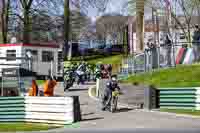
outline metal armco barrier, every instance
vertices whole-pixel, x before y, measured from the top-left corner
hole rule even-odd
[[[0,122],[35,122],[42,123],[57,124],[62,125],[66,124],[70,124],[77,121],[80,121],[81,116],[80,111],[80,105],[77,97],[0,97]]]
[[[198,86],[197,88],[193,87],[188,87],[190,88],[160,88],[159,100],[159,104],[160,108],[171,109],[187,109],[200,110],[200,89]]]

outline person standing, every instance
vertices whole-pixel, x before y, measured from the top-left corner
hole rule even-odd
[[[35,80],[32,80],[32,85],[30,89],[29,87],[29,96],[38,96],[39,89],[37,84]]]
[[[53,79],[53,77],[49,76],[44,85],[44,96],[48,97],[53,96],[54,96],[54,89],[57,84],[56,80]]]
[[[153,43],[153,39],[149,39],[147,45],[149,48],[149,49],[151,56],[152,69],[154,69],[158,68],[158,64],[159,66],[158,61],[158,54],[156,44]]]
[[[200,39],[200,29],[198,25],[195,25],[195,30],[193,34],[193,41],[192,41],[194,53],[194,61],[197,62],[199,61],[199,57],[200,47],[200,41],[199,43]]]
[[[171,64],[171,59],[172,45],[172,41],[170,40],[168,35],[167,35],[165,40],[166,52],[166,56],[167,66],[169,66],[170,68]]]
[[[84,84],[85,78],[84,79],[86,71],[86,67],[84,61],[82,61],[82,62],[78,67],[76,72],[78,77],[77,85],[78,84],[79,86],[80,82],[82,84]]]

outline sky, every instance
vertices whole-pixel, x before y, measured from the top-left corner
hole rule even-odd
[[[111,0],[107,7],[107,11],[106,9],[105,13],[111,13],[113,12],[118,13],[122,13],[120,12],[123,8],[122,5],[128,0]],[[89,6],[88,13],[87,15],[91,17],[92,17],[93,20],[95,20],[95,17],[99,17],[97,16],[101,14],[98,14],[98,10],[94,8],[90,7]]]
[[[113,12],[122,14],[123,12],[123,15],[127,15],[128,14],[127,12],[128,10],[122,12],[123,8],[124,10],[123,5],[129,0],[111,0],[107,7],[106,13],[110,13]],[[97,15],[97,10],[91,7],[88,10],[88,16],[92,17],[93,20],[95,20],[95,18],[98,14]],[[146,6],[145,7],[145,18],[151,18],[152,14],[152,9],[150,7]],[[177,14],[181,14],[180,7],[179,8],[177,3],[175,6],[175,0],[169,0],[169,2],[173,5],[174,9],[173,9],[174,11],[176,6],[176,12]]]

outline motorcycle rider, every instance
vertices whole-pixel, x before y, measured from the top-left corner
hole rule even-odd
[[[78,66],[77,71],[78,80],[77,84],[79,85],[79,83],[85,84],[84,83],[84,78],[86,70],[86,66],[84,61],[82,61],[82,63]]]
[[[97,65],[95,69],[95,76],[94,80],[95,82],[97,78],[98,79],[102,77],[101,70],[101,69],[100,65]]]
[[[87,63],[86,62],[87,67],[86,65],[86,80],[89,82],[91,78],[92,70],[91,65]]]
[[[110,102],[112,94],[112,92],[116,90],[117,89],[120,93],[120,87],[118,85],[117,79],[117,75],[113,75],[112,74],[111,79],[106,85],[106,87],[104,91],[104,95],[102,101],[102,106],[103,104],[102,110],[104,111],[109,105],[110,107]]]

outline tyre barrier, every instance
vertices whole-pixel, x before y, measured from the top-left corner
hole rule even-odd
[[[160,91],[159,98],[159,104],[160,108],[169,109],[185,109],[200,110],[200,88],[198,87],[190,87],[186,88],[160,88],[159,91]]]
[[[77,121],[80,121],[81,119],[80,107],[79,100],[77,96],[71,97],[31,97],[25,96],[27,97],[0,97],[0,122],[34,122],[39,123],[56,124],[60,125],[71,124]]]

